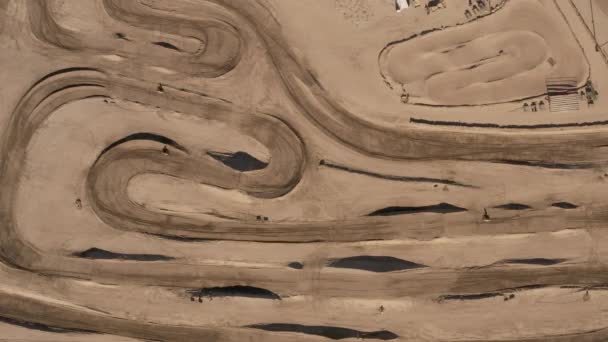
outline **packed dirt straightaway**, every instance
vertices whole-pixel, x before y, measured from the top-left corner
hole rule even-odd
[[[569,77],[578,102],[589,83],[607,72],[588,48],[589,41],[568,2],[531,0],[477,1],[474,19],[467,0],[444,1],[448,7],[413,7],[395,14],[392,2],[363,0],[351,8],[366,11],[343,19],[344,4],[336,2],[334,14],[299,11],[319,27],[303,26],[285,10],[302,6],[279,1],[43,0],[14,1],[0,1],[0,77],[6,89],[0,92],[0,261],[0,336],[38,341],[246,341],[400,340],[405,341],[603,341],[608,339],[607,245],[608,133],[603,112],[582,104],[585,120],[541,110],[540,102],[556,101],[547,89],[547,79]],[[327,63],[335,63],[331,49],[310,53],[299,45],[305,30],[320,43],[325,34],[349,37],[339,45],[353,50],[352,63],[368,63],[358,71],[370,74],[369,83],[354,87],[372,87],[378,102],[356,103],[329,85],[353,86],[346,75],[319,72],[318,54],[326,53]],[[537,115],[528,124],[490,123],[495,115]],[[339,20],[369,18],[350,28]],[[402,96],[397,111],[389,98]],[[359,37],[348,30],[370,30]],[[431,116],[450,116],[451,124]],[[534,102],[535,113],[522,111]],[[486,112],[488,120],[475,123]],[[401,23],[407,19],[421,27]]]

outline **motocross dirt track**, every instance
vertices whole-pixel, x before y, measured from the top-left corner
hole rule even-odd
[[[355,340],[438,341],[608,341],[608,248],[606,192],[608,188],[608,126],[601,115],[591,124],[574,120],[560,126],[552,123],[512,129],[459,127],[454,125],[379,122],[327,87],[315,70],[314,59],[295,47],[284,1],[190,0],[0,0],[0,129],[0,341],[304,341]],[[545,95],[545,77],[573,77],[580,89],[590,77],[590,61],[558,10],[545,0],[506,0],[487,16],[423,34],[381,38],[383,47],[373,50],[380,87],[409,83],[424,94],[407,109],[422,113],[426,105],[461,106],[482,113],[495,103],[516,103]],[[398,63],[418,59],[419,68]]]

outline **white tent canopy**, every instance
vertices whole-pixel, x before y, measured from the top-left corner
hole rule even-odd
[[[408,0],[395,0],[395,1],[397,12],[399,12],[404,9],[408,8],[409,6]]]

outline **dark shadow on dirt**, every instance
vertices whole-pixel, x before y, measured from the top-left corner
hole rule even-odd
[[[145,232],[144,234],[157,237],[163,239],[182,242],[202,242],[217,241],[217,239],[200,238],[175,235],[162,234],[158,233],[151,233]]]
[[[389,256],[353,256],[355,257],[350,257],[332,260],[328,263],[327,267],[355,269],[376,272],[387,272],[408,270],[428,267],[428,266]]]
[[[221,297],[242,297],[266,299],[277,300],[281,300],[281,297],[277,294],[269,290],[252,286],[236,285],[237,286],[216,287],[212,287],[192,290],[188,290],[187,293],[192,296],[212,298]]]
[[[299,269],[297,270],[303,269],[304,265],[302,263],[298,262],[290,262],[287,266],[294,269]]]
[[[531,209],[531,207],[527,205],[519,203],[506,203],[508,204],[499,205],[494,207],[494,208],[508,210],[524,210]]]
[[[578,208],[578,206],[574,204],[567,202],[557,202],[550,205],[553,207],[555,207],[563,209],[574,209]]]
[[[548,266],[558,264],[563,262],[567,260],[568,259],[557,259],[537,258],[531,258],[527,259],[508,259],[501,261],[501,263],[514,264],[535,265],[544,266]]]
[[[257,159],[246,152],[239,151],[235,153],[230,153],[208,152],[208,155],[221,162],[227,166],[238,171],[245,172],[258,170],[263,169],[269,164],[264,162]]]
[[[161,42],[153,42],[152,44],[165,48],[181,52],[182,50],[170,43],[166,42],[159,41]]]
[[[64,328],[54,327],[39,323],[26,321],[5,317],[0,317],[0,322],[1,322],[33,330],[43,331],[44,332],[70,334],[98,334],[98,332],[88,330],[74,329],[70,329]]]
[[[321,336],[331,339],[338,340],[350,338],[367,339],[390,340],[397,339],[399,336],[390,331],[384,330],[368,332],[351,329],[347,328],[327,326],[313,326],[285,323],[272,323],[268,324],[261,324],[249,325],[248,327],[267,331],[280,332],[291,332],[298,333]]]
[[[99,154],[98,159],[110,150],[115,147],[122,144],[130,141],[141,140],[145,140],[154,141],[162,144],[171,146],[183,152],[187,152],[187,149],[175,141],[171,139],[164,136],[153,133],[145,132],[141,132],[139,133],[135,133],[118,140],[113,143],[109,145]]]
[[[352,173],[359,174],[375,178],[384,179],[393,181],[408,182],[423,182],[457,186],[472,188],[476,187],[471,185],[461,183],[451,180],[447,179],[443,179],[422,177],[413,177],[403,176],[387,175],[364,170],[356,169],[350,167],[337,164],[324,160],[319,161],[319,165],[327,167]]]
[[[608,120],[587,122],[564,123],[556,124],[543,124],[521,125],[512,124],[510,125],[503,125],[492,123],[473,123],[454,121],[440,121],[412,118],[409,120],[412,123],[441,126],[473,127],[486,128],[522,129],[542,129],[553,128],[576,127],[601,126],[608,125]]]
[[[491,298],[496,297],[500,297],[504,296],[503,293],[497,292],[491,292],[489,293],[474,294],[458,295],[444,295],[439,297],[438,300],[441,301],[458,300],[462,301],[475,300],[479,300]]]
[[[73,253],[72,255],[80,258],[109,260],[116,259],[120,260],[143,261],[163,261],[174,260],[175,258],[162,255],[150,254],[134,254],[116,253],[101,249],[97,248],[91,248],[85,251]]]
[[[115,38],[127,41],[131,41],[131,40],[127,38],[125,34],[120,32],[116,32],[114,35]]]
[[[526,166],[553,169],[573,170],[576,169],[589,169],[595,167],[595,165],[591,163],[582,163],[572,164],[558,163],[554,163],[539,161],[531,161],[509,160],[494,160],[490,162],[496,163],[505,164]]]
[[[433,213],[446,214],[450,213],[463,212],[468,210],[451,204],[443,202],[435,205],[423,206],[412,207],[398,206],[393,206],[380,209],[373,212],[366,216],[388,216],[408,214],[425,213]]]

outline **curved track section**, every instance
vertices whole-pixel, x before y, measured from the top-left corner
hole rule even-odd
[[[28,2],[28,10],[33,34],[42,42],[73,51],[94,51],[98,53],[111,53],[130,58],[135,58],[144,63],[156,65],[185,74],[203,77],[218,77],[230,71],[237,65],[245,47],[238,30],[225,19],[225,13],[214,7],[207,9],[209,20],[188,20],[164,16],[137,1],[127,2],[108,0],[103,2],[104,9],[110,17],[134,27],[149,30],[160,28],[167,34],[175,36],[182,40],[195,39],[199,46],[195,51],[188,53],[175,48],[174,51],[167,50],[160,52],[153,48],[152,44],[163,46],[174,46],[167,43],[153,41],[151,35],[149,41],[134,41],[121,32],[116,32],[112,38],[120,43],[102,41],[93,43],[78,33],[61,26],[53,16],[52,2],[34,0]]]
[[[570,77],[581,88],[590,76],[589,66],[582,52],[571,35],[560,23],[546,14],[547,10],[541,3],[514,1],[493,15],[465,24],[436,31],[390,43],[379,55],[381,73],[390,86],[409,94],[411,103],[449,106],[480,105],[513,101],[546,94],[544,79],[554,77]]]

